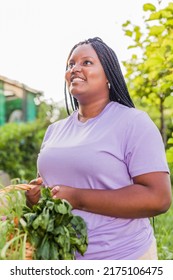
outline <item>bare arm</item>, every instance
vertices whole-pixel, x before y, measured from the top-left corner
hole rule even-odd
[[[149,217],[157,215],[166,212],[170,206],[171,202],[171,187],[169,174],[165,172],[154,172],[142,175],[133,178],[134,184],[122,188],[117,190],[95,190],[78,188],[74,188],[65,186],[55,187],[51,190],[54,198],[62,198],[66,199],[71,203],[74,208],[99,214],[123,218],[136,218]]]

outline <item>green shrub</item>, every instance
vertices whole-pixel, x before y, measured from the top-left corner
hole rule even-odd
[[[29,180],[36,176],[37,171],[36,168],[36,164],[37,158],[40,148],[44,135],[46,129],[45,124],[38,121],[31,123],[25,123],[20,124],[12,123],[5,124],[4,126],[0,127],[0,134],[1,138],[0,145],[0,170],[3,170],[8,173],[11,178],[20,178],[24,179],[24,178]]]
[[[167,161],[169,165],[171,178],[172,186],[173,184],[173,137],[170,138],[168,139],[166,152],[167,160]],[[172,135],[173,136],[173,132]]]

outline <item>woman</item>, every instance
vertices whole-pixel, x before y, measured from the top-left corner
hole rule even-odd
[[[45,135],[38,159],[38,171],[41,177],[40,182],[51,187],[53,197],[66,199],[72,204],[74,213],[83,217],[87,224],[88,229],[89,245],[84,257],[77,255],[77,259],[93,259],[97,260],[104,259],[124,260],[129,259],[157,259],[156,244],[149,218],[167,211],[171,203],[171,187],[168,167],[166,161],[164,147],[159,131],[146,113],[136,109],[129,95],[115,52],[99,38],[93,38],[80,43],[74,46],[68,57],[65,78],[70,95],[71,104],[74,111],[70,116],[49,126]],[[40,195],[38,185],[27,193],[27,201],[32,205],[38,201]],[[67,95],[65,90],[67,108],[69,112]]]

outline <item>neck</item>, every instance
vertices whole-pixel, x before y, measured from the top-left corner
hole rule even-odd
[[[97,116],[97,115],[101,113],[101,112],[110,101],[109,99],[104,99],[106,100],[101,100],[94,103],[88,104],[80,104],[79,107],[79,120],[82,122],[84,122],[91,118],[93,118]]]

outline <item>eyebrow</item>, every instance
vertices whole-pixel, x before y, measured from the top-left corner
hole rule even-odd
[[[82,57],[82,59],[96,59],[93,57],[89,56],[86,56]],[[72,58],[67,61],[73,61],[75,59]]]

